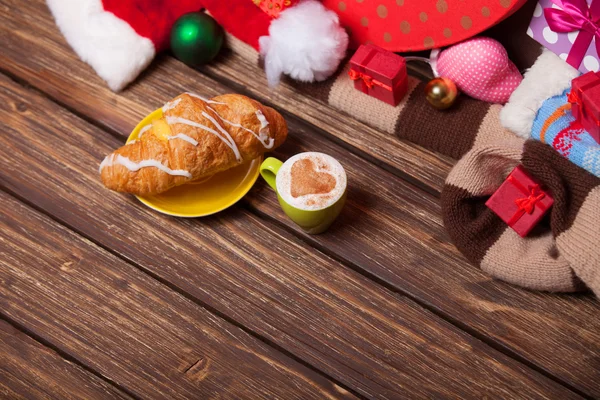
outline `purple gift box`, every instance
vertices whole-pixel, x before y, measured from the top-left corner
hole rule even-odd
[[[531,22],[527,31],[528,35],[556,54],[583,73],[596,72],[600,69],[600,59],[598,50],[600,46],[600,32],[598,28],[600,17],[600,0],[540,0],[536,6]]]

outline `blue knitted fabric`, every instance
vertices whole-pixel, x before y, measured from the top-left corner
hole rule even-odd
[[[571,112],[570,105],[567,99],[567,94],[571,89],[567,89],[562,95],[557,96],[547,99],[538,111],[533,123],[532,134],[532,138],[552,146],[557,152],[567,159],[598,177],[600,177],[600,144],[594,140],[594,138],[577,123]]]

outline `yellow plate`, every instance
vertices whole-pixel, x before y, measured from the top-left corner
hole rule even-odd
[[[214,214],[231,206],[243,197],[251,188],[259,176],[259,168],[263,158],[260,157],[252,161],[200,180],[176,187],[158,195],[142,197],[136,196],[142,203],[153,209],[165,214],[182,217],[199,217]],[[127,142],[137,139],[141,129],[153,121],[162,117],[162,109],[158,109],[142,120],[134,129],[128,138]]]

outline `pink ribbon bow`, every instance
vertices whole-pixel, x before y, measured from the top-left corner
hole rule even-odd
[[[549,7],[544,9],[544,14],[549,26],[552,31],[559,33],[565,33],[579,30],[580,32],[577,37],[569,54],[566,61],[575,68],[579,67],[594,37],[596,37],[595,43],[597,52],[600,55],[600,0],[593,0],[591,5],[588,7],[586,0],[550,0],[563,9],[557,9]]]

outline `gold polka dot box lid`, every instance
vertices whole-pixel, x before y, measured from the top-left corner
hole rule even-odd
[[[395,52],[408,52],[443,47],[459,42],[475,35],[498,23],[513,13],[527,1],[525,0],[323,0],[324,5],[338,13],[342,24],[350,33],[352,47],[356,48],[359,44],[371,43]]]

